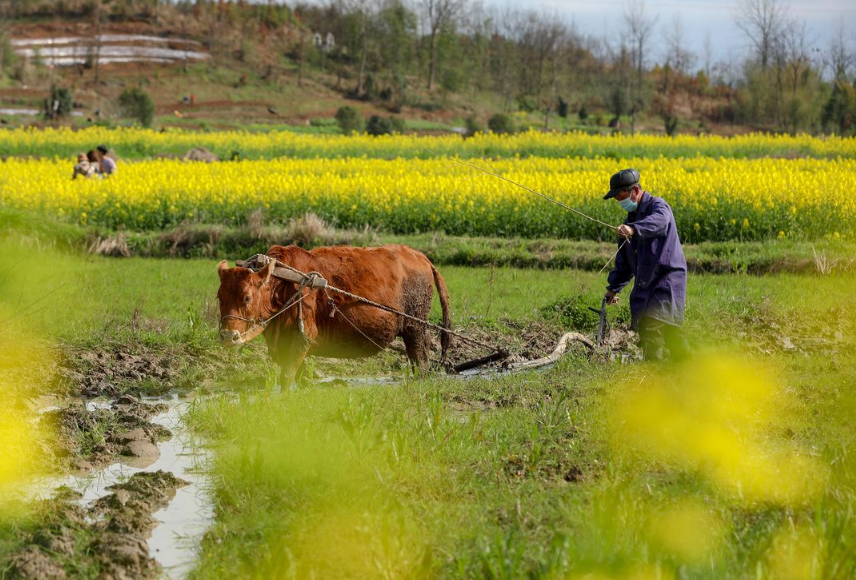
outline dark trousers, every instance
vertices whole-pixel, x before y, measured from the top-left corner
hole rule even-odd
[[[645,360],[663,360],[667,358],[677,361],[685,359],[690,353],[688,344],[683,334],[681,327],[669,324],[647,316],[642,316],[638,324],[639,342]]]

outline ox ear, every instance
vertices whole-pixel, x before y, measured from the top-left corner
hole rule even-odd
[[[222,260],[218,265],[218,273],[221,278],[221,280],[223,276],[226,271],[229,270],[228,262],[226,260]]]
[[[269,283],[272,277],[276,264],[275,260],[270,260],[263,268],[259,270],[259,275],[262,279],[261,284],[265,285]]]

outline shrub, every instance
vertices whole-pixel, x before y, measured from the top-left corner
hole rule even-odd
[[[501,113],[496,113],[488,121],[488,127],[491,132],[499,134],[510,133],[514,133],[515,131],[513,123],[510,117]]]
[[[557,112],[558,116],[562,118],[566,118],[569,112],[569,104],[563,97],[558,97]]]
[[[369,119],[366,125],[366,132],[370,135],[377,136],[387,134],[392,134],[393,130],[393,125],[391,119],[381,117],[377,115],[373,115]]]
[[[582,121],[586,121],[589,115],[588,112],[587,108],[585,104],[583,104],[580,108],[578,112],[578,116],[581,122]]]
[[[70,89],[54,85],[51,87],[49,96],[44,103],[44,114],[49,119],[58,119],[70,115],[73,107],[73,94]]]
[[[479,123],[475,117],[471,115],[465,120],[465,124],[466,130],[465,136],[469,137],[481,132],[484,132],[484,127]]]
[[[399,117],[390,117],[391,124],[393,133],[403,134],[406,130],[406,125],[405,120]]]
[[[154,118],[155,107],[151,97],[144,91],[136,87],[128,87],[122,93],[119,98],[119,104],[120,114],[124,117],[132,118],[145,127],[150,127]]]
[[[350,135],[354,132],[359,132],[362,127],[362,120],[355,108],[349,106],[345,106],[338,109],[335,116],[336,121],[342,133],[346,135]]]

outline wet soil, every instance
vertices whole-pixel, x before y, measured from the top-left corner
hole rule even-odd
[[[64,362],[59,370],[60,377],[69,382],[73,393],[86,397],[114,397],[126,391],[151,391],[155,383],[158,389],[164,392],[174,387],[173,383],[178,374],[176,354],[167,352],[160,352],[137,345],[132,348],[126,345],[117,345],[94,349],[68,349]]]
[[[555,350],[560,337],[569,330],[549,321],[535,320],[523,324],[510,320],[502,320],[500,328],[484,328],[473,325],[459,332],[485,343],[508,349],[512,353],[514,361],[532,360],[546,356]],[[580,344],[569,347],[569,352],[573,349],[588,353],[592,356],[601,356],[614,359],[622,353],[631,357],[637,357],[636,334],[628,329],[610,329],[603,343],[593,354]],[[447,359],[452,366],[490,354],[486,349],[453,336]],[[432,346],[435,358],[439,358],[440,349],[439,340],[434,340]],[[489,366],[502,369],[502,361]],[[594,341],[594,336],[589,336]]]
[[[110,486],[111,493],[97,500],[85,509],[73,502],[79,495],[67,490],[60,490],[56,497],[42,502],[37,511],[45,515],[40,526],[27,533],[26,546],[11,558],[10,578],[33,579],[63,579],[69,577],[70,572],[76,577],[96,577],[100,580],[122,580],[155,578],[161,574],[161,567],[150,555],[147,540],[157,522],[152,516],[158,510],[168,505],[177,492],[186,482],[165,471],[135,473],[125,482]]]
[[[75,401],[64,408],[46,412],[41,420],[48,423],[49,431],[56,432],[57,440],[54,449],[59,463],[76,470],[87,471],[114,461],[120,456],[154,460],[158,457],[157,443],[172,437],[169,430],[150,421],[153,416],[166,410],[165,405],[146,403],[126,393],[111,403],[104,403]]]

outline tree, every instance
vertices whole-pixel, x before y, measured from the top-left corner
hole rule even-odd
[[[136,87],[128,87],[122,93],[119,98],[119,105],[121,116],[128,117],[137,120],[145,127],[150,127],[152,123],[155,110],[154,104],[150,96],[142,90]]]
[[[743,32],[753,45],[763,72],[766,72],[772,58],[775,45],[779,40],[788,18],[788,8],[777,0],[739,0],[734,16],[734,21],[737,28]]]
[[[643,72],[646,56],[646,51],[650,48],[648,38],[656,23],[657,17],[649,17],[646,12],[644,0],[631,0],[628,4],[624,14],[625,31],[631,42],[631,55],[636,73],[636,80],[635,87],[631,95],[630,111],[631,115],[631,134],[635,134],[635,118],[637,110],[643,103],[642,94]]]
[[[515,129],[511,118],[505,114],[497,113],[490,117],[488,121],[488,127],[491,132],[499,134],[514,133]]]
[[[429,41],[429,67],[427,89],[431,89],[434,83],[438,64],[438,35],[451,24],[456,16],[462,11],[465,5],[465,0],[420,0],[427,20]]]
[[[631,0],[626,7],[624,17],[625,31],[631,42],[631,55],[636,73],[636,94],[640,93],[642,89],[643,70],[646,58],[646,51],[649,47],[648,37],[657,22],[658,16],[648,17],[646,10],[644,0]]]
[[[73,92],[68,88],[52,85],[49,96],[45,101],[44,106],[44,111],[45,117],[51,120],[58,120],[69,115],[72,111],[73,107]]]
[[[856,88],[843,79],[838,79],[833,84],[833,88],[829,99],[824,106],[821,117],[822,123],[826,130],[836,130],[842,135],[852,134],[856,125]]]
[[[676,13],[673,18],[671,24],[664,32],[665,48],[665,61],[668,66],[680,76],[684,76],[688,74],[695,62],[696,58],[695,54],[687,48],[682,20],[679,13]]]
[[[834,33],[830,41],[826,58],[826,63],[832,74],[833,79],[845,79],[849,78],[851,68],[854,63],[854,56],[848,52],[847,48],[846,31],[843,22],[837,21],[835,28]]]
[[[345,106],[338,109],[336,113],[335,118],[340,129],[343,134],[348,135],[362,128],[362,120],[359,114],[355,108],[349,106]]]

